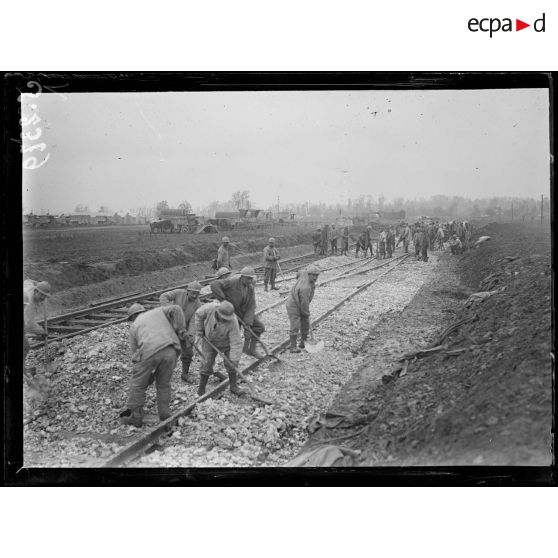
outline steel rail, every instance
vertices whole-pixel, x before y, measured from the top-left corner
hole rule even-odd
[[[190,414],[196,405],[208,399],[217,397],[229,386],[229,380],[225,379],[211,391],[199,397],[182,409],[176,412],[164,421],[153,427],[145,434],[122,449],[102,465],[101,468],[115,468],[120,467],[144,454],[146,450],[153,446],[161,436],[168,432],[173,425],[177,423],[179,419]],[[364,283],[343,298],[311,323],[311,327],[314,327],[323,321],[344,304],[395,269],[411,255],[406,253],[397,261],[392,259],[389,263],[396,263],[380,275]],[[286,348],[291,340],[286,339],[268,350],[271,354],[275,354]],[[257,368],[264,359],[256,360],[240,371],[244,374]]]
[[[158,304],[157,297],[170,290],[187,287],[187,283],[153,291],[145,292],[139,295],[119,297],[109,302],[105,302],[101,304],[84,308],[50,318],[47,323],[55,330],[61,331],[58,335],[50,336],[50,340],[58,341],[86,333],[105,327],[126,321],[126,306],[135,302],[142,302],[146,304]],[[286,259],[287,262],[296,262],[310,258],[316,259],[314,252]],[[73,320],[79,322],[79,318],[83,318],[87,321],[96,321],[100,323],[83,327],[77,325],[71,326]],[[35,350],[45,345],[43,341],[38,341],[30,344],[30,350]],[[217,278],[199,280],[202,286],[208,285]],[[307,261],[287,270],[291,272],[307,265]],[[211,298],[211,294],[201,295],[200,300],[206,301]],[[125,314],[118,318],[119,313]],[[44,324],[42,319],[38,324]],[[108,313],[103,315],[103,311]],[[64,332],[67,327],[68,332]]]

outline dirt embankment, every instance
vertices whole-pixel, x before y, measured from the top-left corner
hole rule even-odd
[[[550,231],[514,224],[491,224],[481,232],[492,239],[477,249],[456,257],[445,255],[441,260],[436,280],[424,285],[412,302],[401,314],[386,317],[373,327],[367,351],[371,364],[354,376],[337,398],[331,410],[335,412],[358,412],[366,416],[365,427],[356,436],[341,443],[362,452],[357,464],[366,466],[377,465],[549,465],[551,461],[552,395]],[[386,383],[380,379],[393,369],[398,357],[407,352],[424,348],[433,342],[446,326],[476,316],[477,320],[462,326],[445,340],[443,349],[412,362],[404,375]],[[503,289],[484,300],[467,307],[464,303],[472,292]],[[327,438],[360,431],[356,428],[328,431]]]

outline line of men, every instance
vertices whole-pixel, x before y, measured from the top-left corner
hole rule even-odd
[[[211,286],[211,291],[217,300],[203,304],[199,300],[201,284],[195,281],[188,284],[186,289],[177,289],[160,294],[160,307],[148,310],[137,302],[128,309],[128,319],[133,322],[129,334],[133,364],[126,407],[120,414],[120,422],[138,427],[143,424],[143,411],[148,385],[155,383],[159,418],[162,422],[170,416],[171,378],[178,356],[181,355],[182,370],[181,379],[188,383],[191,363],[195,352],[202,358],[199,373],[198,397],[204,395],[210,375],[215,375],[220,383],[227,378],[213,368],[217,355],[221,355],[228,375],[231,393],[240,397],[245,393],[238,385],[238,366],[242,352],[260,359],[256,346],[265,330],[264,324],[255,314],[256,304],[254,284],[257,275],[252,267],[246,266],[237,274],[232,274],[228,268],[221,268]],[[289,322],[290,351],[295,353],[304,348],[310,329],[310,304],[313,298],[319,269],[311,264],[306,270],[299,271],[286,303],[286,309]],[[244,345],[241,338],[241,326],[244,331]]]

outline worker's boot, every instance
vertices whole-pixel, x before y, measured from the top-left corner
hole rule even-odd
[[[267,292],[268,292],[269,288],[268,290],[268,285],[266,284],[264,284],[264,291]]]
[[[140,408],[134,408],[132,409],[128,408],[120,413],[119,420],[121,424],[126,425],[131,425],[138,428],[142,426],[143,420],[143,410]]]
[[[302,334],[301,336],[301,340],[299,344],[299,348],[303,349],[304,347],[305,349],[305,341],[307,340],[308,336],[308,334]]]
[[[290,341],[289,352],[294,353],[299,353],[301,352],[299,348],[297,346],[297,335],[290,335]]]
[[[200,396],[204,395],[209,377],[209,375],[207,374],[200,374],[200,381],[197,394]]]
[[[182,359],[182,369],[181,378],[184,382],[188,382],[189,380],[188,373],[189,375],[189,370],[191,362],[192,359]]]
[[[250,342],[250,338],[246,337],[244,339],[244,343],[243,347],[242,352],[246,354],[250,354],[249,352]]]
[[[241,396],[245,394],[245,390],[242,389],[238,387],[237,378],[237,373],[234,371],[229,371],[228,373],[230,385],[230,392],[237,396]]]
[[[279,288],[273,283],[271,287],[271,290],[279,290]]]
[[[227,376],[224,374],[218,371],[214,371],[214,376],[219,380],[217,381],[221,382],[227,379]]]

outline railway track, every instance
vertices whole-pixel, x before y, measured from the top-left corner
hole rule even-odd
[[[159,306],[159,297],[162,293],[173,289],[186,288],[187,283],[158,290],[113,298],[91,306],[53,317],[48,319],[49,341],[58,341],[126,321],[127,309],[130,304],[137,302],[149,309]],[[313,253],[308,253],[303,255],[285,259],[282,263],[288,266],[283,272],[292,273],[314,261],[326,256],[317,256]],[[31,344],[31,350],[44,346],[44,341],[37,341]],[[213,278],[198,280],[203,286],[207,286],[215,279]],[[255,268],[258,277],[263,277],[263,265]],[[211,299],[210,295],[202,295],[200,300],[205,301]],[[39,321],[40,326],[44,326],[44,321]],[[258,284],[263,283],[260,278]]]
[[[352,264],[353,268],[321,282],[319,286],[323,287],[336,281],[345,281],[343,287],[347,292],[339,299],[335,300],[333,304],[326,307],[323,302],[317,306],[320,312],[317,318],[312,321],[312,327],[315,327],[326,319],[354,297],[362,293],[392,271],[409,258],[410,254],[405,254],[376,265],[373,259]],[[106,468],[123,467],[143,455],[151,448],[157,445],[158,440],[169,432],[171,428],[188,416],[202,402],[219,397],[228,387],[229,381],[225,380],[201,397],[198,397],[181,409],[177,411],[168,419],[156,425],[121,449],[109,459],[99,466]],[[272,354],[276,355],[285,349],[289,342],[288,338],[284,338],[280,332],[275,332],[274,339],[268,342],[273,343],[269,350]],[[281,299],[270,306],[263,308],[257,313],[271,312],[267,323],[280,323],[280,315],[271,316],[278,311],[277,307],[286,299]],[[254,360],[242,368],[241,372],[246,375],[256,370],[266,359]],[[359,276],[372,272],[374,277],[363,278]],[[348,263],[337,267],[351,267]],[[380,274],[375,274],[378,270],[382,270]]]
[[[160,290],[138,293],[128,296],[122,296],[106,300],[88,307],[53,317],[48,319],[49,342],[59,341],[90,332],[97,329],[124,322],[127,318],[127,309],[130,304],[137,302],[142,304],[147,310],[159,306],[159,297],[162,293],[173,289],[186,288],[187,283],[168,287]],[[281,263],[288,266],[283,270],[285,275],[291,274],[311,263],[328,256],[318,256],[312,252],[303,255],[285,259]],[[263,276],[264,270],[263,265],[255,268],[258,279],[256,285],[263,284]],[[37,349],[45,345],[43,341],[36,341],[31,344],[31,350]],[[203,286],[209,286],[214,278],[198,280]],[[210,293],[202,294],[199,299],[206,302],[212,298]],[[283,284],[283,279],[278,277],[276,284]],[[347,263],[338,267],[348,266],[353,263]],[[293,275],[287,281],[295,279]],[[44,327],[42,319],[39,324]]]

